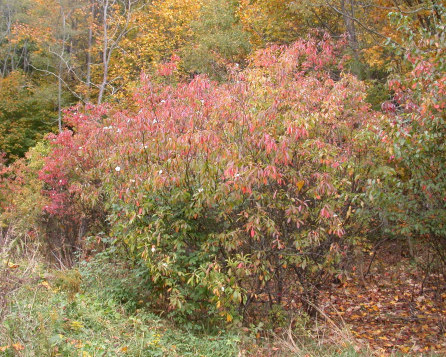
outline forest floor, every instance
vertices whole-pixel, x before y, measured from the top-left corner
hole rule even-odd
[[[126,293],[122,288],[122,282],[115,271],[108,278],[103,272],[112,271],[114,267],[98,266],[100,270],[89,269],[51,270],[35,258],[18,262],[3,261],[0,269],[0,356],[210,356],[272,356],[321,357],[404,356],[408,355],[439,356],[446,355],[446,286],[440,276],[432,273],[426,274],[400,247],[389,245],[377,251],[369,272],[365,277],[357,272],[339,284],[335,284],[321,295],[320,319],[316,327],[313,323],[309,330],[277,329],[274,337],[255,326],[230,329],[226,331],[192,331],[143,309],[129,309],[120,303],[108,292],[104,290],[104,286]],[[84,284],[87,279],[97,283]],[[429,261],[428,257],[423,257],[423,261]]]
[[[406,354],[425,355],[446,355],[446,287],[443,277],[438,274],[423,271],[407,253],[395,244],[383,246],[377,253],[368,275],[363,279],[357,270],[355,274],[339,285],[333,285],[331,290],[323,294],[323,310],[335,321],[341,321],[351,332],[356,342],[360,345],[368,345],[372,351],[378,355]],[[423,261],[429,261],[429,257],[423,257]]]

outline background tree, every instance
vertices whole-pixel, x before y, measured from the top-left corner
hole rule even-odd
[[[0,152],[6,153],[6,157],[9,162],[19,157],[21,157],[47,133],[56,127],[56,114],[54,110],[57,104],[54,87],[41,85],[36,87],[27,79],[25,75],[15,70],[5,78],[0,78]]]
[[[232,1],[213,0],[205,2],[200,10],[199,18],[192,23],[193,39],[182,51],[184,59],[184,66],[188,72],[197,73],[205,73],[215,78],[223,78],[225,74],[227,64],[242,64],[245,60],[250,51],[249,33],[244,30],[237,11],[239,6],[239,1]]]

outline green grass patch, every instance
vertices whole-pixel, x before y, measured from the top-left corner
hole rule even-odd
[[[203,322],[179,322],[168,317],[168,313],[153,312],[153,304],[149,299],[150,280],[144,268],[110,260],[108,256],[99,254],[90,263],[82,262],[76,269],[64,270],[51,270],[40,264],[35,264],[31,269],[25,262],[15,265],[5,266],[3,272],[15,285],[5,296],[7,303],[0,307],[0,356],[79,356],[83,357],[110,356],[204,356],[208,357],[253,356],[332,356],[355,357],[360,355],[353,349],[335,343],[323,344],[311,334],[303,335],[298,331],[293,331],[297,339],[291,340],[274,336],[262,327],[243,328],[239,325],[229,326],[208,326],[207,317],[203,316]]]
[[[136,309],[130,314],[126,306],[115,300],[113,294],[107,299],[103,291],[97,291],[93,285],[90,289],[77,286],[78,272],[74,270],[56,273],[51,279],[36,279],[25,284],[11,296],[0,329],[0,356],[7,356],[126,356],[238,356],[239,336],[224,332],[217,334],[195,334],[181,329],[153,314],[142,309]]]

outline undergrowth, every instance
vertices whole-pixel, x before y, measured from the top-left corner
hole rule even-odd
[[[207,325],[205,315],[202,323],[178,324],[159,311],[154,312],[146,290],[150,288],[150,281],[142,267],[131,267],[126,264],[113,262],[107,257],[98,256],[90,262],[81,263],[75,268],[63,270],[51,269],[40,263],[25,261],[13,263],[8,259],[2,259],[2,279],[8,273],[8,279],[18,282],[9,293],[4,292],[6,303],[1,307],[0,334],[0,356],[198,356],[359,356],[352,347],[339,348],[340,344],[323,345],[309,334],[297,336],[294,330],[275,337],[265,335],[260,327],[242,328],[236,325],[225,329]]]

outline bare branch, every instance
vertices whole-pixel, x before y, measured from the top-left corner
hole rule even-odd
[[[51,76],[53,76],[58,79],[61,78],[61,81],[66,88],[70,91],[70,93],[83,103],[85,104],[86,103],[81,95],[77,93],[73,90],[70,87],[59,75],[51,71],[39,68],[34,66],[35,65],[30,64],[30,67],[39,72],[41,72]]]

